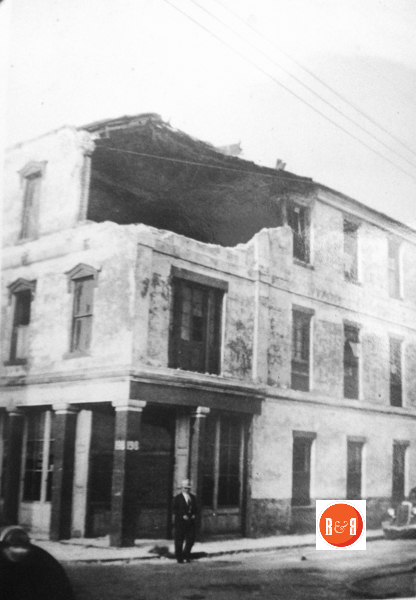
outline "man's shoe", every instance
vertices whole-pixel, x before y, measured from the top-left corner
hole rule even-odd
[[[185,561],[182,559],[178,559],[177,562],[181,564]]]

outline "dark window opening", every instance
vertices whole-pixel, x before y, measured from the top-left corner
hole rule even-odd
[[[292,351],[291,374],[291,387],[298,390],[309,391],[310,381],[309,383],[310,363],[310,331],[311,315],[305,312],[298,311],[294,310],[292,314]]]
[[[359,368],[360,352],[359,329],[356,327],[348,325],[344,325],[344,397],[351,399],[359,399]]]
[[[309,264],[310,257],[309,238],[309,209],[305,207],[293,205],[289,205],[287,209],[287,215],[288,223],[292,230],[293,234],[293,257],[298,260]]]
[[[362,491],[362,458],[363,442],[348,441],[347,450],[347,499],[353,500],[356,499],[361,499]]]
[[[310,506],[310,501],[311,466],[311,451],[313,439],[308,437],[294,437],[293,442],[292,482],[292,506]]]
[[[344,220],[343,230],[344,236],[344,275],[346,280],[351,281],[358,281],[358,227],[357,225],[346,220]]]
[[[205,373],[220,374],[220,364],[221,322],[223,290],[212,288],[185,280],[174,279],[173,292],[173,317],[171,328],[169,359],[169,367]]]
[[[392,501],[395,503],[399,503],[405,498],[405,461],[407,445],[403,444],[393,443],[393,461],[392,484]]]
[[[14,294],[15,300],[15,304],[13,324],[10,354],[10,361],[23,360],[27,359],[28,355],[28,346],[29,328],[31,313],[31,308],[32,294],[31,290],[24,290]]]
[[[402,406],[402,346],[400,340],[390,339],[390,405],[398,407]]]
[[[92,322],[93,314],[93,292],[95,285],[93,276],[89,276],[74,280],[74,284],[73,317],[72,321],[71,352],[76,352],[85,353],[89,351],[91,343]]]

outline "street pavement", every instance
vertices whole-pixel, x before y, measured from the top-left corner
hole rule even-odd
[[[71,561],[64,564],[73,584],[77,600],[251,600],[258,598],[262,600],[348,600],[358,598],[414,597],[414,580],[412,568],[416,561],[416,540],[387,541],[383,539],[368,542],[366,551],[341,550],[333,551],[317,551],[313,546],[306,543],[266,550],[257,545],[253,551],[242,551],[213,556],[209,555],[187,564],[178,564],[173,560],[163,556],[141,560],[97,561],[91,562]]]
[[[60,561],[67,562],[79,561],[84,562],[104,562],[148,560],[157,557],[173,556],[173,540],[136,540],[135,547],[121,548],[109,547],[109,537],[74,539],[56,542],[32,537],[32,542],[42,547]],[[233,554],[259,552],[315,546],[315,533],[298,535],[283,535],[260,538],[219,539],[201,542],[194,544],[193,553],[199,557],[215,557]],[[383,538],[383,530],[368,530],[367,535],[368,542]]]

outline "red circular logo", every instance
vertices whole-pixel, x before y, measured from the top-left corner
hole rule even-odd
[[[338,503],[330,506],[322,512],[319,522],[319,530],[324,540],[333,546],[340,547],[345,547],[353,544],[360,538],[363,528],[363,520],[358,510],[354,507],[345,503]]]

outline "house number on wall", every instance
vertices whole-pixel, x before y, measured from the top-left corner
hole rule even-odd
[[[125,450],[125,449],[133,451],[134,450],[139,450],[139,443],[136,439],[136,441],[128,440],[129,441],[123,440],[116,440],[115,443],[115,450]]]

